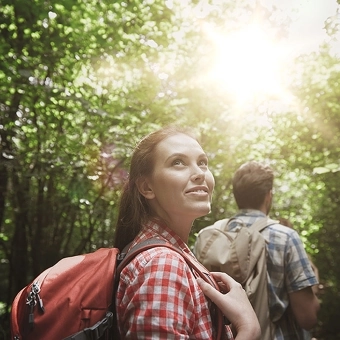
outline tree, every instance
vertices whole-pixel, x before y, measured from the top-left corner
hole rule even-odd
[[[220,218],[230,215],[236,208],[231,192],[231,176],[239,165],[250,158],[269,161],[276,171],[276,198],[273,215],[289,217],[301,233],[307,249],[319,267],[326,290],[318,338],[336,339],[338,326],[329,313],[336,307],[338,293],[337,286],[340,279],[336,266],[337,205],[339,197],[337,186],[339,159],[339,103],[339,60],[325,48],[320,53],[301,57],[297,69],[292,69],[292,90],[300,100],[299,106],[284,113],[261,109],[262,102],[256,102],[251,110],[235,110],[233,96],[224,88],[204,77],[214,60],[212,38],[204,32],[206,23],[227,33],[249,23],[260,14],[266,21],[266,27],[276,32],[283,28],[274,22],[271,11],[244,1],[232,2],[211,1],[203,7],[203,2],[169,1],[107,1],[76,1],[62,0],[55,3],[0,0],[1,28],[0,47],[0,144],[0,300],[5,306],[0,317],[6,321],[13,296],[35,275],[62,257],[92,251],[100,247],[111,246],[121,186],[127,175],[128,159],[135,142],[142,136],[158,127],[172,123],[190,126],[200,134],[202,143],[208,154],[216,182],[212,213],[194,223],[194,232]],[[336,31],[336,26],[329,20],[328,27],[330,32]],[[190,245],[195,239],[193,232]]]
[[[133,107],[125,97],[128,92],[133,92],[137,82],[133,79],[121,85],[129,63],[140,63],[141,57],[138,51],[151,61],[156,52],[147,45],[153,42],[160,46],[168,43],[167,27],[171,19],[171,11],[156,0],[151,10],[150,5],[136,1],[122,2],[100,1],[61,1],[52,5],[38,1],[31,2],[19,1],[11,2],[1,1],[0,12],[4,20],[1,25],[1,115],[0,119],[1,149],[0,178],[0,233],[1,257],[7,261],[1,274],[2,279],[1,300],[10,305],[13,297],[30,279],[62,257],[92,250],[98,247],[111,245],[118,191],[126,175],[123,167],[129,138],[141,123],[137,117],[143,113],[137,106],[138,99]],[[112,68],[112,62],[116,62],[118,75],[111,83],[117,82],[120,86],[105,86],[97,80],[100,68],[105,63]],[[125,126],[129,126],[130,132],[126,133]]]

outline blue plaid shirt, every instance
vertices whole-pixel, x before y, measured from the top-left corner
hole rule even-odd
[[[267,261],[268,281],[269,304],[271,319],[275,322],[276,326],[275,340],[294,339],[306,339],[306,332],[299,327],[291,316],[292,314],[287,312],[289,301],[288,293],[294,292],[318,284],[302,242],[297,232],[290,228],[277,223],[269,226],[261,232],[267,242],[268,257]],[[242,220],[246,226],[250,226],[259,219],[267,216],[259,210],[241,210],[233,217]],[[229,227],[231,230],[237,226],[237,221],[231,221]]]

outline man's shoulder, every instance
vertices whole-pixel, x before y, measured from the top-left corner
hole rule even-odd
[[[289,249],[299,249],[303,247],[302,241],[298,233],[293,229],[283,225],[279,223],[275,223],[267,227],[262,233],[263,237],[265,238],[267,242],[268,248],[276,251],[280,250],[281,251]]]
[[[278,222],[277,222],[268,226],[268,230],[269,230],[274,233],[285,235],[288,237],[292,237],[294,238],[299,237],[298,233],[293,229],[289,227],[283,225]]]
[[[285,243],[291,240],[300,240],[300,237],[296,230],[279,223],[279,221],[275,219],[265,215],[261,212],[254,210],[245,214],[244,212],[240,212],[236,214],[230,218],[230,229],[234,229],[238,224],[238,220],[244,223],[248,227],[249,227],[261,219],[267,218],[267,226],[261,233],[269,242],[273,242],[274,239],[276,241],[274,242]]]

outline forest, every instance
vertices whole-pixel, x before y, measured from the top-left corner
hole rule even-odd
[[[117,210],[121,188],[128,174],[129,156],[138,139],[147,133],[169,124],[188,126],[198,132],[216,182],[211,214],[195,221],[190,240],[192,246],[199,230],[219,219],[231,216],[236,208],[231,189],[232,173],[246,160],[266,161],[275,171],[275,191],[271,218],[287,217],[300,234],[308,253],[319,270],[321,288],[319,322],[312,334],[319,340],[334,340],[340,338],[340,235],[340,1],[333,0],[337,8],[331,16],[324,18],[324,30],[328,38],[314,51],[297,53],[290,61],[282,60],[279,74],[271,62],[280,61],[284,54],[279,47],[287,36],[294,17],[282,14],[275,5],[261,5],[261,1],[201,0],[54,0],[0,0],[0,280],[0,339],[9,339],[9,313],[14,296],[38,274],[64,257],[93,251],[99,248],[112,246]],[[239,45],[233,45],[232,34],[240,43],[241,37],[237,32],[245,32],[249,36],[259,30],[274,44],[261,55],[265,48],[253,38]],[[276,75],[284,85],[280,90],[271,76]]]

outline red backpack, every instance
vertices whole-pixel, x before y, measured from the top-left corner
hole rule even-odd
[[[207,269],[189,255],[181,251],[165,241],[160,239],[150,239],[135,246],[127,253],[121,252],[116,248],[102,248],[92,253],[65,258],[43,272],[28,285],[19,292],[12,303],[11,320],[11,340],[75,340],[120,339],[116,324],[114,301],[115,284],[119,283],[119,275],[122,269],[138,254],[143,251],[156,246],[167,247],[181,254],[188,264],[196,274],[218,289],[217,285]],[[217,339],[223,339],[223,315],[216,307],[217,321]]]

